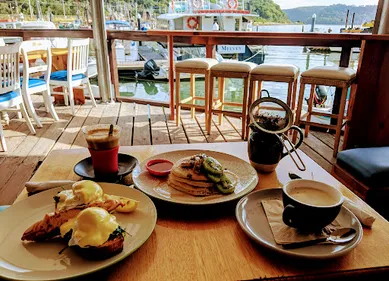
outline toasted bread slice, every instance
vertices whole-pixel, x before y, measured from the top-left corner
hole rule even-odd
[[[69,219],[74,218],[84,209],[91,207],[99,207],[111,212],[115,211],[119,207],[125,206],[121,201],[117,200],[113,200],[109,200],[101,201],[94,202],[90,204],[86,205],[81,205],[75,208],[67,210],[46,214],[42,220],[37,222],[27,229],[22,236],[21,240],[26,241],[40,241],[49,240],[59,235],[60,231],[59,229],[61,225],[68,221]]]
[[[72,246],[79,255],[87,259],[94,260],[100,260],[109,258],[119,253],[123,250],[124,239],[124,235],[118,235],[111,239],[110,239],[100,246],[96,247],[92,247],[82,248],[78,246]]]

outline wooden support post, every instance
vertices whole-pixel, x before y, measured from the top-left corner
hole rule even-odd
[[[112,82],[114,88],[114,92],[115,98],[116,99],[120,97],[119,84],[119,79],[117,65],[117,61],[115,43],[115,39],[109,40],[108,41],[108,53],[110,65],[111,82]]]
[[[389,86],[389,69],[385,66],[389,64],[389,42],[373,41],[367,41],[362,45],[361,54],[361,59],[358,71],[358,83],[354,99],[351,122],[349,123],[348,134],[345,144],[346,149],[357,147],[389,146],[389,122],[387,106],[389,102],[389,96],[388,92]]]
[[[171,36],[168,36],[168,51],[169,71],[169,78],[170,98],[170,120],[174,120],[174,107],[175,109],[174,94],[174,43],[173,36],[169,35]]]
[[[215,58],[215,46],[213,45],[208,45],[207,43],[206,48],[206,57],[209,58]]]
[[[388,34],[389,32],[389,14],[386,12],[389,8],[389,2],[384,0],[379,0],[378,3],[376,15],[374,23],[374,27],[372,33],[375,34]]]
[[[348,67],[349,65],[350,58],[351,54],[351,47],[342,47],[342,49],[339,66],[342,67]],[[341,97],[342,95],[342,88],[336,88],[333,104],[332,110],[332,114],[337,114],[339,113]],[[331,124],[336,126],[337,122],[337,118],[331,118]]]
[[[98,84],[101,98],[103,102],[111,102],[112,98],[111,93],[110,69],[109,65],[108,54],[107,37],[105,24],[104,5],[104,0],[91,0],[93,28],[93,35],[95,46],[97,46],[96,51],[96,59],[98,70]]]

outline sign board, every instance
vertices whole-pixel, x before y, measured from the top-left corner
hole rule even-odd
[[[245,45],[218,45],[217,48],[217,52],[220,54],[230,54],[245,53]]]

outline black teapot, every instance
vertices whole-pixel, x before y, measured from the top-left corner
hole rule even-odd
[[[281,138],[276,134],[267,133],[257,128],[254,124],[249,124],[252,131],[249,137],[248,142],[248,152],[251,165],[259,172],[269,173],[275,170],[278,164],[281,159],[289,154],[288,152],[284,152],[284,145]],[[303,141],[303,134],[300,128],[294,125],[288,130],[296,130],[300,136],[298,143],[294,147],[290,152],[290,153],[294,151],[300,146]]]
[[[275,170],[280,160],[287,155],[291,156],[298,169],[304,171],[306,167],[296,150],[303,142],[303,134],[300,128],[293,125],[293,114],[289,107],[285,103],[278,99],[270,97],[268,93],[268,97],[261,98],[257,100],[250,106],[249,113],[251,124],[248,126],[252,129],[248,142],[248,152],[251,165],[258,171],[268,173]],[[299,140],[295,145],[289,140],[288,135],[292,129],[294,134],[299,134]],[[292,155],[294,151],[302,166],[300,166]],[[284,142],[288,142],[291,149],[288,148]]]

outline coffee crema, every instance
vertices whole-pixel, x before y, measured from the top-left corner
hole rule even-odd
[[[89,130],[85,136],[89,148],[96,150],[105,150],[112,149],[118,146],[119,144],[119,139],[120,131],[116,129],[113,130],[113,134],[109,136],[109,128],[105,129],[101,128],[97,129],[95,129]]]
[[[332,197],[329,193],[318,189],[307,187],[296,187],[288,191],[288,194],[293,198],[302,203],[303,203],[316,206],[330,206],[335,204],[339,201]]]

